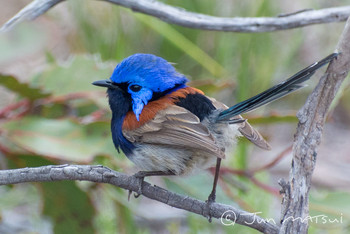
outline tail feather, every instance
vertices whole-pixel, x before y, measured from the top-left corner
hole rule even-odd
[[[320,61],[313,64],[297,73],[283,82],[274,86],[267,90],[253,97],[239,103],[221,112],[218,117],[216,121],[226,121],[235,116],[251,111],[269,103],[282,97],[301,88],[305,86],[302,83],[310,78],[314,74],[316,70],[323,66],[327,64],[334,58],[339,54],[337,53],[333,53]]]

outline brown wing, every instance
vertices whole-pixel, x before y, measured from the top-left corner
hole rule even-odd
[[[123,130],[123,134],[129,141],[137,143],[142,143],[158,145],[169,145],[169,147],[177,147],[186,149],[193,149],[207,152],[221,158],[225,157],[224,153],[216,143],[214,138],[206,126],[201,123],[197,116],[196,116],[184,108],[173,105],[163,110],[158,112],[154,118],[135,130]]]
[[[249,124],[248,121],[246,121],[238,124],[240,125],[239,130],[241,134],[254,144],[259,147],[266,150],[270,150],[272,148],[271,147],[267,141],[260,135],[260,133]],[[228,108],[226,105],[218,101],[213,98],[210,98],[213,103],[214,106],[218,109],[223,109],[223,110]],[[235,117],[233,118],[242,118],[240,115]]]

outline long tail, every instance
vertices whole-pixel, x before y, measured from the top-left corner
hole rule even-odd
[[[235,116],[251,111],[280,98],[305,86],[302,83],[310,78],[314,74],[316,70],[323,66],[327,64],[334,58],[339,54],[337,53],[333,53],[320,61],[313,64],[297,73],[283,82],[282,82],[255,96],[239,103],[220,113],[216,121],[229,121],[229,119]]]

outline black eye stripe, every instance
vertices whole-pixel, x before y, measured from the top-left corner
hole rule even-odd
[[[140,91],[142,88],[141,86],[137,85],[130,85],[129,88],[131,91],[136,92]]]
[[[137,92],[141,90],[142,88],[142,86],[134,84],[130,84],[126,82],[119,83],[113,82],[111,82],[113,85],[118,87],[126,92],[128,91],[128,89],[134,92]]]
[[[127,91],[128,87],[128,83],[125,82],[121,83],[112,82],[112,84],[116,86],[125,91]]]

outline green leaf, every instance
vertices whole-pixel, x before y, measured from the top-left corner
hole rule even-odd
[[[67,119],[58,120],[54,119],[49,119],[31,117],[27,117],[20,120],[20,122],[16,121],[11,121],[5,124],[3,129],[7,129],[7,138],[20,147],[34,154],[41,155],[54,159],[73,161],[75,162],[84,163],[90,162],[95,155],[118,155],[117,151],[114,149],[110,133],[110,125],[106,122],[96,122],[85,125],[77,123]]]
[[[22,96],[23,97],[28,98],[31,100],[33,100],[50,96],[50,94],[43,90],[39,88],[33,87],[32,88],[30,84],[24,83],[19,82],[15,77],[7,75],[4,75],[0,74],[0,85],[1,85],[14,92]]]

